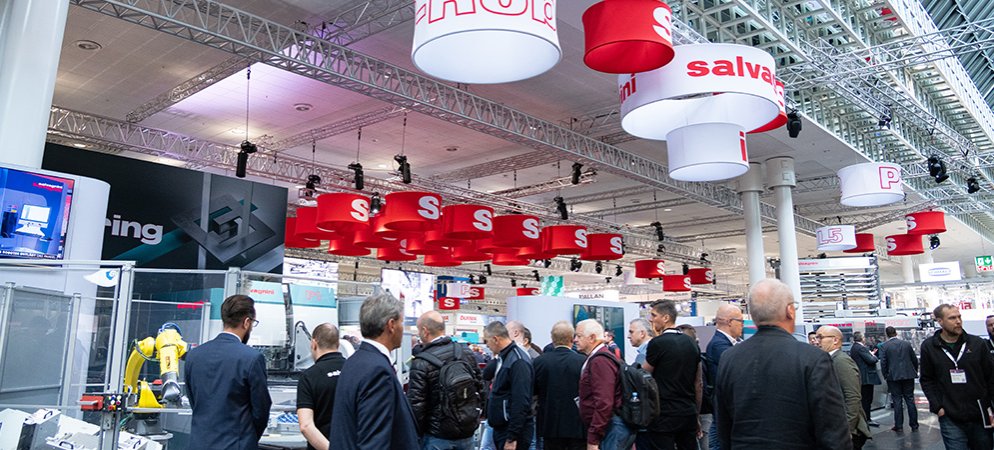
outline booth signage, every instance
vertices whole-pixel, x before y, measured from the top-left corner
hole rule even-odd
[[[438,310],[456,310],[460,309],[460,299],[452,297],[440,297],[438,300]]]
[[[887,205],[904,199],[901,166],[891,163],[863,163],[844,167],[837,172],[840,181],[842,205],[859,207]]]
[[[950,262],[944,262],[929,264],[919,264],[919,273],[921,282],[956,281],[962,279],[959,261],[952,261]]]
[[[976,266],[977,272],[987,272],[994,271],[994,258],[989,255],[984,256],[979,256],[975,257]]]
[[[833,258],[803,259],[798,261],[799,267],[801,272],[806,272],[819,270],[840,269],[864,269],[874,267],[871,258],[865,257],[846,257],[844,258]]]
[[[483,316],[478,314],[457,314],[456,319],[456,325],[465,325],[482,326],[486,325],[485,321]]]

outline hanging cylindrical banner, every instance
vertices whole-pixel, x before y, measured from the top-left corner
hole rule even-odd
[[[691,268],[686,275],[689,276],[692,285],[701,285],[714,283],[715,277],[713,269],[709,268]]]
[[[555,225],[544,227],[540,234],[541,238],[542,252],[549,254],[560,255],[578,255],[586,249],[588,244],[586,227],[577,225]]]
[[[467,1],[416,0],[412,60],[419,69],[432,76],[454,82],[474,84],[508,83],[533,77],[547,71],[559,61],[562,54],[557,33],[556,0],[500,1]]]
[[[786,124],[788,120],[786,108],[785,95],[785,91],[783,82],[777,80],[774,88],[777,100],[777,104],[779,109],[778,115],[769,123],[759,128],[749,131],[749,134],[756,133],[760,133],[777,129]]]
[[[660,260],[650,259],[648,260],[639,260],[635,261],[635,278],[661,278],[665,273],[665,260]]]
[[[451,251],[447,251],[441,254],[425,255],[424,258],[424,265],[431,267],[455,267],[461,265],[461,262],[452,258]]]
[[[512,214],[494,217],[494,230],[493,245],[502,248],[517,248],[529,245],[535,243],[540,237],[540,231],[539,220],[536,216],[521,214]]]
[[[479,239],[474,241],[475,246],[478,251],[490,254],[506,253],[513,254],[517,254],[519,250],[519,247],[503,247],[495,245],[492,238],[487,238],[483,239]],[[539,242],[537,239],[535,242]]]
[[[426,255],[442,254],[450,252],[447,248],[435,245],[427,244],[424,236],[410,236],[402,239],[402,241],[406,241],[406,251],[415,255]]]
[[[664,292],[685,292],[691,290],[691,278],[687,275],[664,275],[662,278],[662,287]]]
[[[904,199],[902,176],[902,169],[900,165],[892,163],[880,163],[871,162],[846,166],[837,172],[840,181],[841,195],[841,205],[860,207],[887,205]]]
[[[319,247],[321,243],[319,240],[305,239],[297,236],[295,232],[297,217],[287,217],[285,227],[285,240],[284,244],[286,248],[314,248]]]
[[[370,216],[370,201],[368,197],[359,194],[345,193],[327,193],[317,196],[317,207],[316,226],[325,230],[346,231],[351,231],[368,223]]]
[[[364,227],[358,228],[353,232],[352,243],[357,246],[368,248],[383,248],[394,247],[398,246],[396,238],[385,238],[377,236],[373,231],[373,225],[368,225]]]
[[[946,228],[944,220],[944,213],[941,211],[924,211],[910,214],[905,217],[907,225],[907,234],[916,235],[921,235],[936,234],[945,232]]]
[[[481,205],[461,204],[443,207],[443,230],[445,237],[454,239],[467,240],[493,237],[493,208]]]
[[[587,235],[588,247],[581,255],[579,259],[589,261],[604,261],[621,259],[624,255],[624,249],[623,238],[621,234],[607,233],[596,233]]]
[[[408,239],[413,239],[411,238],[399,239],[397,247],[378,248],[377,251],[376,259],[384,261],[391,261],[395,262],[406,261],[417,261],[418,255],[411,253],[405,248],[409,243]]]
[[[875,251],[874,235],[871,233],[858,233],[855,235],[856,239],[856,247],[848,250],[844,250],[844,253],[869,253]]]
[[[335,232],[320,229],[316,226],[317,208],[310,206],[298,206],[296,211],[297,213],[297,220],[295,226],[295,235],[298,239],[321,240],[327,240],[338,237]]]
[[[424,243],[430,246],[452,248],[461,247],[469,245],[473,242],[472,241],[448,237],[444,232],[442,227],[440,227],[435,229],[426,231],[424,234]]]
[[[368,248],[355,245],[351,236],[347,236],[339,239],[333,239],[329,241],[328,253],[340,256],[365,256],[370,254],[370,250]]]
[[[898,256],[915,255],[924,253],[922,235],[902,234],[886,236],[887,252],[888,256]]]
[[[528,287],[518,287],[516,290],[516,296],[536,296],[541,294],[540,288]]]
[[[384,216],[383,225],[387,228],[400,231],[426,231],[434,228],[440,223],[442,202],[441,196],[435,193],[411,191],[404,191],[391,193],[384,196],[385,210],[379,214]]]
[[[489,261],[492,257],[492,255],[484,252],[477,249],[476,245],[464,245],[466,246],[454,247],[452,249],[452,255],[453,259],[463,262],[482,262]]]
[[[525,266],[530,264],[531,260],[520,258],[514,253],[494,253],[492,261],[492,265],[503,266]]]
[[[556,258],[557,254],[545,252],[541,243],[537,241],[534,244],[526,246],[520,248],[516,254],[519,259],[542,260]]]
[[[589,7],[582,16],[585,40],[585,52],[584,61],[591,69],[608,73],[633,73],[649,71],[663,66],[673,60],[674,52],[672,38],[672,12],[669,6],[658,0],[604,0]]]
[[[830,226],[821,227],[816,230],[817,249],[820,251],[844,251],[857,247],[855,228],[853,225],[828,225]]]
[[[385,226],[385,222],[389,208],[387,205],[383,205],[381,211],[370,219],[369,224],[369,228],[375,237],[391,241],[406,237],[421,235],[422,233],[414,231],[402,231],[388,228]]]
[[[672,178],[683,181],[717,181],[737,177],[748,171],[749,164],[745,131],[737,124],[705,123],[685,126],[674,130],[667,136],[669,174]]]

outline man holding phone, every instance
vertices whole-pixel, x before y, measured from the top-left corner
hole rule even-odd
[[[983,339],[965,333],[962,327],[962,317],[957,307],[947,304],[936,307],[933,313],[936,323],[942,328],[921,344],[921,386],[929,402],[930,411],[938,415],[941,434],[946,448],[951,450],[962,449],[991,449],[994,445],[994,408],[991,403],[991,398],[994,393],[994,360]]]

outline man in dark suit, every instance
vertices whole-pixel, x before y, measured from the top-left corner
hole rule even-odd
[[[897,337],[896,328],[888,326],[885,330],[888,340],[882,345],[880,362],[884,377],[888,384],[888,389],[891,393],[895,424],[892,430],[898,432],[903,432],[903,409],[907,404],[909,424],[913,432],[918,430],[919,426],[914,398],[914,385],[915,379],[918,375],[919,361],[911,344]]]
[[[330,437],[330,449],[367,450],[415,450],[419,448],[416,426],[409,402],[400,384],[390,358],[390,351],[400,347],[403,337],[404,305],[388,293],[366,298],[360,308],[359,318],[361,333],[364,339],[355,353],[346,360],[336,390]]]
[[[560,321],[553,325],[551,335],[554,348],[544,353],[533,361],[535,376],[534,394],[538,397],[537,435],[543,438],[545,450],[584,450],[586,446],[586,432],[582,424],[576,401],[581,370],[586,358],[571,349],[575,329],[566,321]]]
[[[749,310],[758,328],[757,333],[749,339],[724,352],[721,357],[715,389],[715,414],[722,449],[749,450],[775,450],[848,449],[852,447],[842,393],[829,356],[818,348],[799,341],[791,335],[795,330],[796,307],[789,287],[776,279],[765,279],[755,284],[749,293]]]
[[[716,331],[706,349],[707,368],[704,383],[704,400],[711,399],[711,406],[713,409],[713,392],[715,380],[717,374],[721,356],[725,351],[732,348],[742,336],[744,327],[743,313],[739,307],[731,304],[723,304],[717,310],[715,319]],[[717,450],[721,448],[719,442],[716,422],[712,420],[709,430],[701,430],[708,433],[708,446],[710,450]]]
[[[816,335],[820,348],[830,354],[835,372],[839,382],[845,403],[845,407],[848,425],[853,444],[853,450],[860,450],[871,435],[861,405],[861,399],[859,373],[857,365],[850,356],[841,350],[843,343],[843,334],[837,327],[825,325],[818,328]]]
[[[216,338],[193,349],[186,356],[184,373],[192,414],[190,438],[198,450],[255,450],[267,426],[272,402],[268,391],[265,359],[260,352],[246,345],[252,330],[257,324],[253,298],[242,295],[233,295],[224,300],[220,313],[224,328]]]
[[[487,346],[496,356],[496,367],[487,408],[487,422],[493,429],[493,442],[497,450],[525,450],[529,448],[534,434],[534,420],[532,412],[533,381],[534,376],[531,358],[526,351],[511,339],[508,330],[502,322],[496,321],[487,325],[484,329],[484,339]]]
[[[302,372],[298,381],[296,406],[300,431],[308,443],[308,450],[327,450],[337,382],[346,359],[339,351],[339,329],[330,323],[323,323],[314,328],[310,345],[311,354],[315,364]]]
[[[851,357],[856,363],[860,373],[861,391],[861,405],[868,425],[874,427],[879,426],[879,424],[871,420],[870,412],[874,395],[875,386],[882,384],[879,374],[876,367],[878,359],[875,355],[876,349],[870,350],[864,343],[864,338],[861,332],[857,331],[853,333],[853,344],[849,353]]]

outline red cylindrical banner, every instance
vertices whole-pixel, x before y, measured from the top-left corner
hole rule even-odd
[[[466,204],[452,205],[443,207],[443,228],[445,237],[455,239],[468,240],[492,237],[494,228],[493,221],[493,208],[487,206]]]
[[[391,238],[390,240],[377,236],[373,231],[373,224],[359,228],[355,230],[352,241],[354,245],[367,248],[383,248],[396,247],[398,244],[396,239]]]
[[[369,198],[359,194],[347,193],[328,193],[317,196],[317,212],[316,225],[320,228],[327,230],[344,231],[351,231],[369,222],[370,214],[370,203]]]
[[[369,224],[369,228],[374,236],[374,237],[392,241],[406,237],[422,235],[422,233],[414,231],[401,231],[388,228],[385,226],[386,214],[389,209],[387,205],[383,205],[381,211],[370,219]]]
[[[424,237],[418,236],[413,236],[401,239],[402,243],[405,240],[407,245],[406,247],[408,252],[415,255],[430,255],[447,253],[448,249],[440,246],[427,244]]]
[[[493,244],[493,239],[489,238],[474,240],[474,244],[477,250],[482,252],[491,254],[504,253],[517,254],[520,248],[516,247],[500,247]]]
[[[624,255],[623,237],[619,234],[607,233],[599,233],[595,234],[588,234],[587,238],[588,242],[587,249],[581,254],[580,259],[588,261],[596,261],[600,260],[604,261],[621,259]]]
[[[405,248],[405,244],[409,243],[408,239],[401,239],[398,246],[394,247],[381,248],[377,249],[376,259],[384,261],[414,261],[418,259],[417,255],[410,252]]]
[[[663,292],[685,292],[691,290],[691,280],[689,275],[665,275],[662,277],[663,285]]]
[[[351,237],[346,236],[340,239],[333,239],[329,241],[328,253],[340,256],[365,256],[370,254],[370,250],[367,248],[358,246],[353,244]]]
[[[287,217],[285,227],[285,240],[284,244],[286,248],[315,248],[320,246],[320,242],[321,241],[301,238],[294,234],[295,232],[297,217]]]
[[[944,213],[941,211],[924,211],[910,214],[905,217],[907,224],[907,234],[912,235],[925,235],[942,233],[946,231],[946,227],[944,221]]]
[[[453,267],[461,265],[461,262],[452,258],[451,251],[447,251],[443,253],[431,255],[426,255],[424,258],[424,265],[431,267]]]
[[[512,214],[508,215],[498,216],[493,218],[494,231],[493,245],[500,248],[517,248],[535,243],[540,237],[540,232],[539,219],[535,216],[520,214]]]
[[[842,251],[845,253],[866,253],[875,251],[874,235],[871,233],[856,233],[856,241],[857,245],[856,248]]]
[[[921,235],[903,234],[898,234],[886,237],[887,252],[888,256],[899,256],[923,254],[924,252],[923,244]]]
[[[527,287],[519,287],[516,291],[517,296],[535,296],[540,295],[541,292],[539,288]]]
[[[317,228],[316,223],[317,207],[299,206],[297,209],[297,220],[295,226],[295,235],[298,239],[321,240],[328,240],[337,237],[336,233]]]
[[[539,241],[534,244],[522,247],[518,250],[516,254],[518,258],[523,259],[541,260],[555,258],[557,255],[553,253],[544,252]]]
[[[471,244],[472,241],[447,237],[441,227],[424,232],[424,241],[426,245],[437,247],[445,247],[452,248],[466,246]]]
[[[633,73],[650,71],[663,66],[670,62],[674,56],[672,40],[672,12],[666,4],[658,0],[607,0],[595,4],[586,10],[582,17],[585,35],[585,54],[584,61],[591,69],[608,73]]]
[[[493,255],[492,264],[499,266],[525,266],[530,264],[530,260],[526,259],[520,258],[515,254],[509,253],[498,253]]]
[[[714,281],[714,274],[713,269],[709,268],[691,268],[686,275],[690,277],[691,284],[696,285],[712,284]]]
[[[465,245],[467,246],[456,247],[452,248],[452,255],[453,259],[463,262],[481,262],[488,261],[492,258],[491,254],[478,250],[475,245]]]
[[[587,249],[588,245],[587,232],[586,227],[577,225],[554,225],[545,227],[541,231],[542,251],[547,254],[562,255],[578,255]]]
[[[426,192],[406,191],[390,193],[384,196],[384,202],[387,207],[383,225],[387,228],[400,231],[423,231],[435,228],[439,223],[441,216],[441,198],[438,194]]]
[[[661,278],[665,273],[665,264],[664,260],[639,260],[635,261],[635,278]]]

